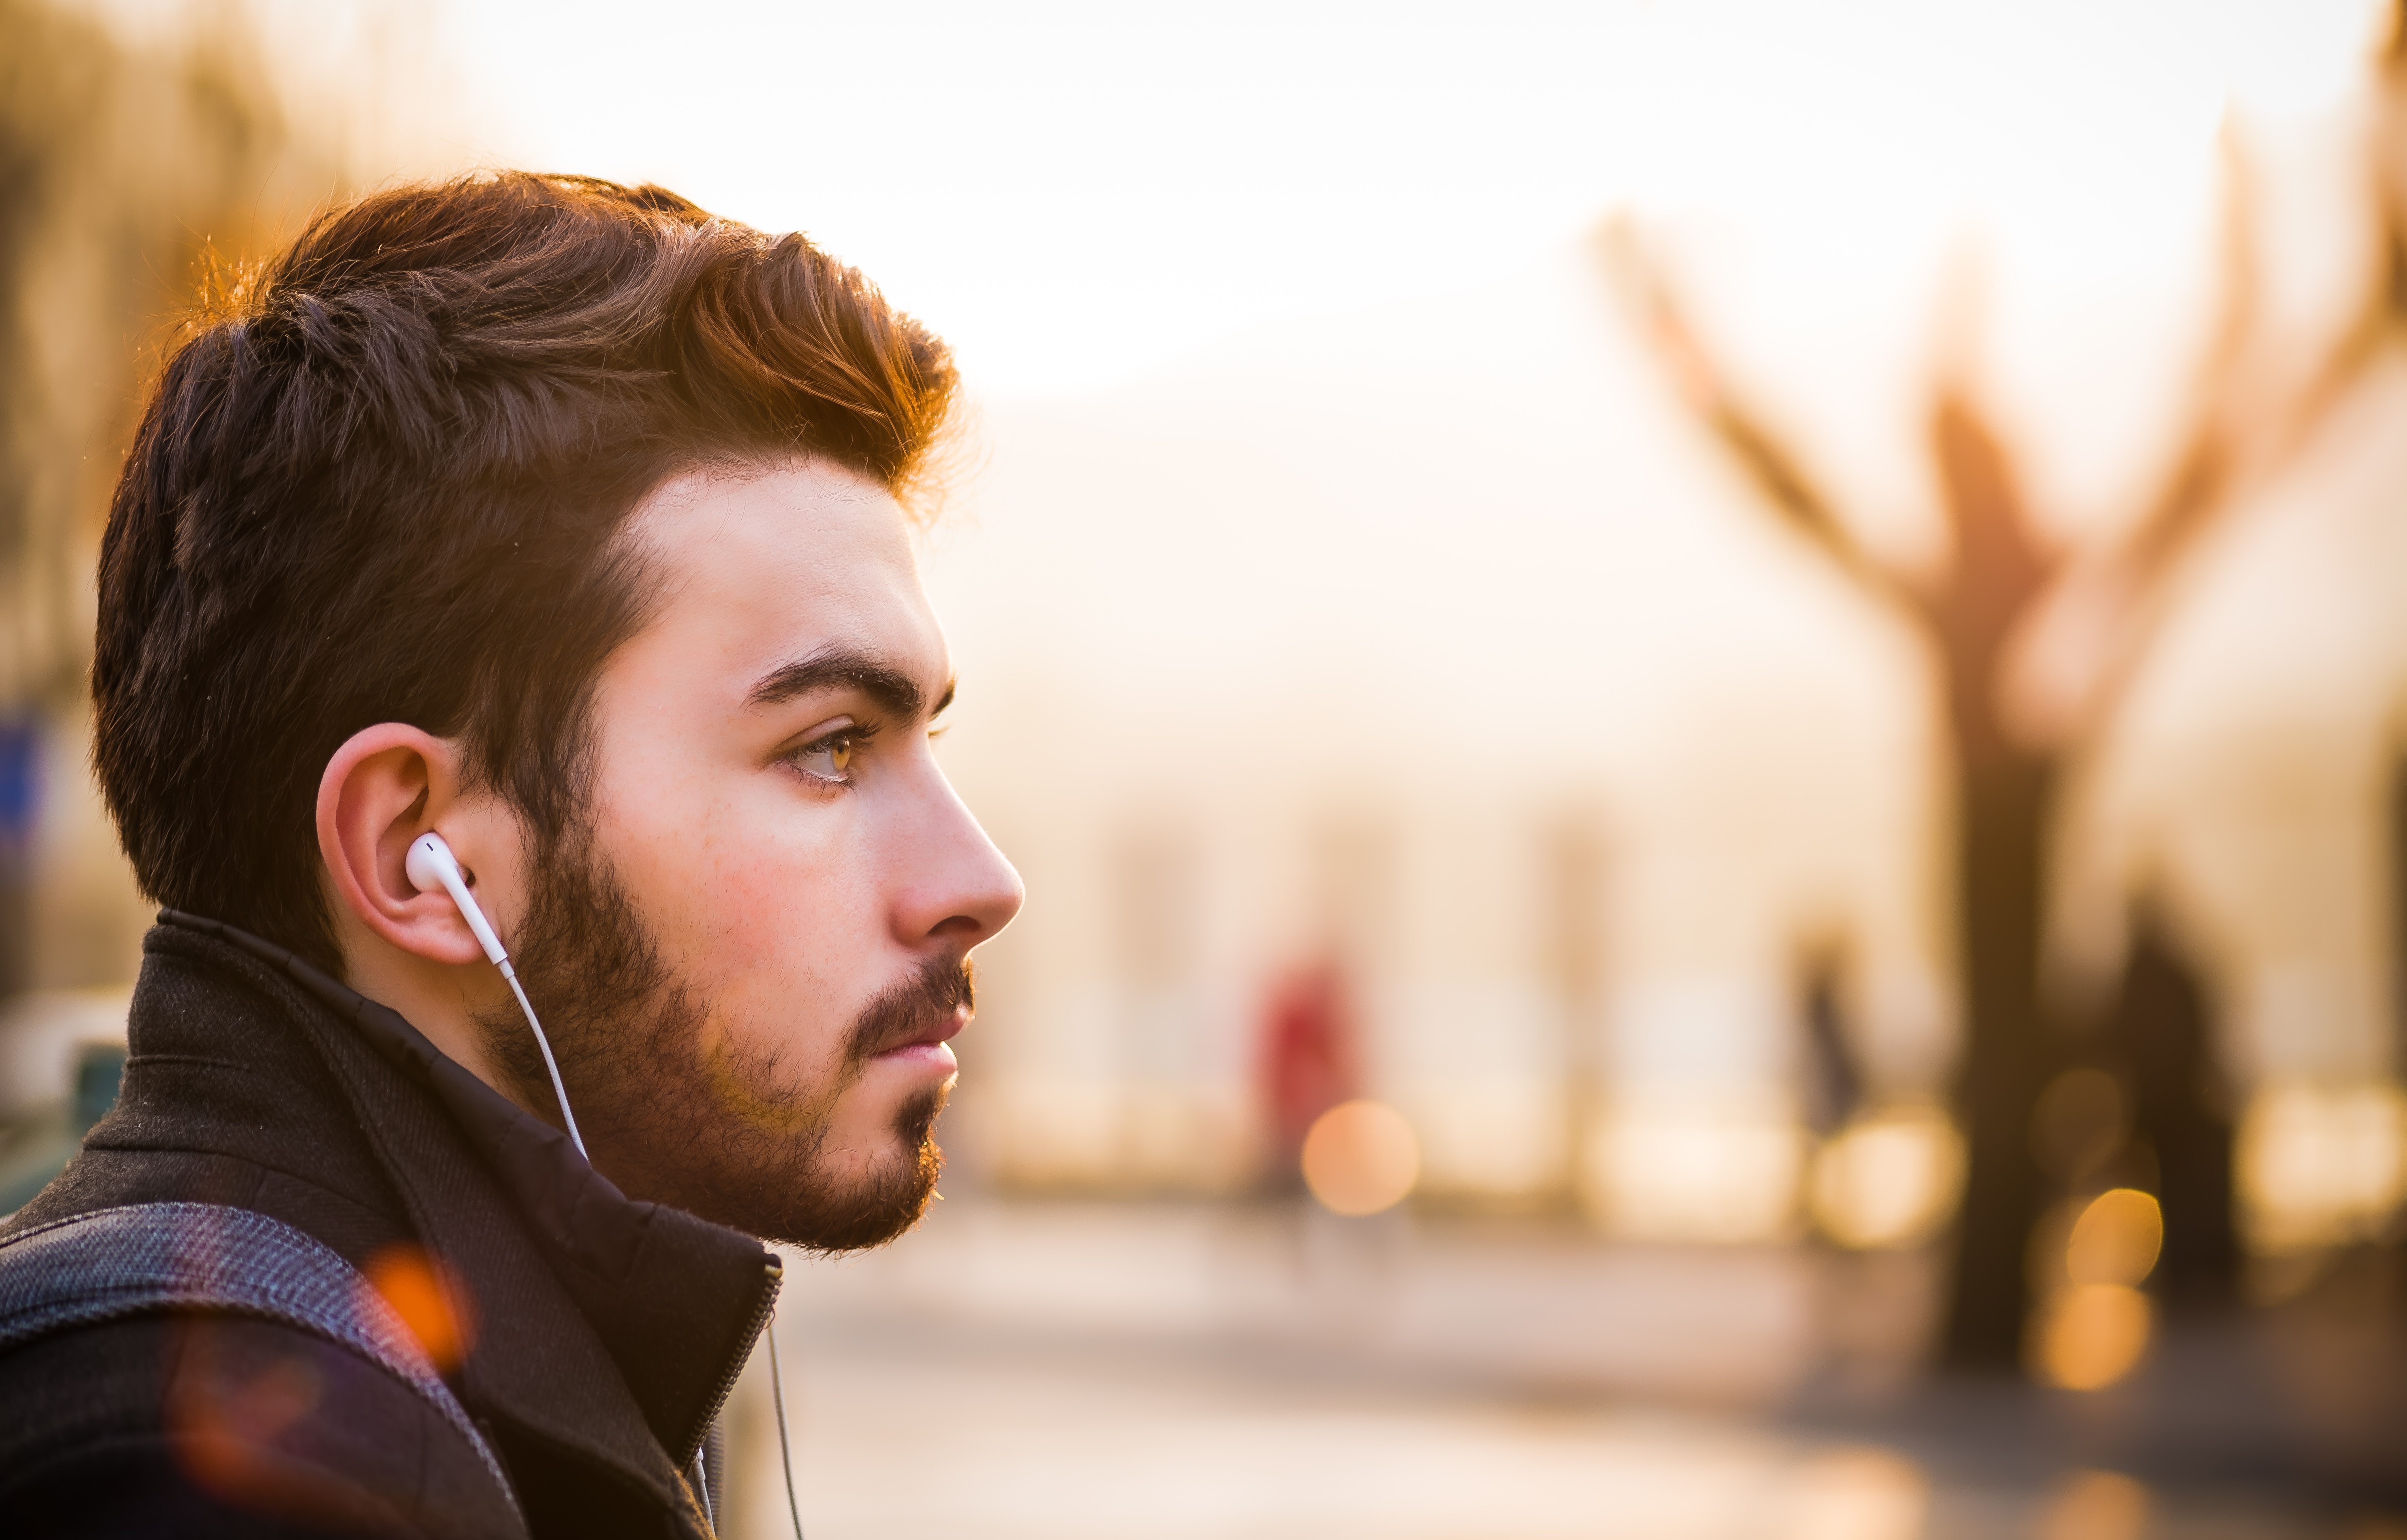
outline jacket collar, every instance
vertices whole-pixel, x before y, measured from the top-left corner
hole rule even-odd
[[[360,994],[284,948],[220,921],[164,910],[162,925],[201,943],[230,947],[282,975],[325,1010],[294,1010],[328,1062],[427,1249],[460,1276],[484,1326],[460,1375],[463,1397],[474,1410],[508,1418],[554,1444],[634,1473],[674,1506],[682,1504],[681,1469],[691,1462],[753,1347],[779,1289],[778,1260],[757,1240],[666,1205],[631,1200],[586,1162],[563,1134],[524,1112],[439,1050],[395,1011]],[[432,1097],[394,1093],[393,1070]],[[618,1381],[625,1394],[598,1393]]]

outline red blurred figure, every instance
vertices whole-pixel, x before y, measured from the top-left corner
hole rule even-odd
[[[1328,1109],[1355,1096],[1358,1080],[1353,1025],[1340,970],[1334,962],[1325,961],[1300,968],[1274,988],[1263,1014],[1259,1065],[1266,1124],[1273,1139],[1273,1180],[1290,1185],[1299,1178],[1301,1148],[1314,1121]]]

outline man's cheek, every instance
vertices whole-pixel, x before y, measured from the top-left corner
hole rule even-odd
[[[871,972],[883,958],[877,927],[865,918],[828,906],[796,902],[791,894],[773,891],[732,904],[722,930],[720,955],[701,960],[713,971],[726,977],[741,973],[744,990],[814,1043],[813,1057],[840,1050],[855,1014],[886,980]]]

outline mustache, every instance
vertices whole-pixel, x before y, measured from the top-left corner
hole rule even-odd
[[[949,1025],[956,1012],[965,1007],[975,1011],[975,968],[969,959],[943,956],[929,959],[915,973],[872,1000],[857,1016],[847,1045],[847,1058],[857,1065],[875,1055],[919,1040]]]

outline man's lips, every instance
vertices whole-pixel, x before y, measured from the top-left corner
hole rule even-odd
[[[974,1014],[968,1005],[955,1006],[951,1012],[910,1038],[890,1045],[871,1057],[887,1058],[910,1053],[916,1050],[933,1050],[940,1048],[963,1029]]]

